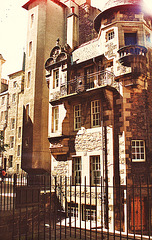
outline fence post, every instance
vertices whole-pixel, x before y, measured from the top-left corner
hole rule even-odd
[[[12,239],[14,239],[14,233],[15,227],[14,229],[15,221],[15,199],[16,195],[15,197],[16,191],[17,177],[16,173],[15,175],[14,173],[13,180],[13,228],[12,235]]]

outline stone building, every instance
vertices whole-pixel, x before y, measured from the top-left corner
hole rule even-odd
[[[28,11],[27,49],[25,70],[24,107],[23,136],[22,168],[23,169],[31,174],[43,173],[44,171],[50,172],[50,157],[48,137],[48,125],[49,93],[45,79],[45,70],[44,65],[46,60],[49,56],[50,49],[54,47],[54,43],[58,37],[61,45],[65,45],[68,40],[71,43],[73,47],[79,45],[79,43],[90,40],[95,34],[93,27],[93,17],[99,12],[96,8],[91,8],[91,15],[88,14],[87,10],[90,5],[90,1],[74,1],[44,0],[40,1],[34,0],[30,0],[22,7]],[[85,24],[88,28],[87,33],[84,33],[83,19],[85,19]],[[75,10],[74,17],[70,16],[71,12],[71,8]],[[72,24],[76,27],[73,33],[71,32],[71,28]],[[83,35],[77,33],[83,31]]]
[[[20,71],[19,71],[9,75],[9,79],[8,84],[6,84],[6,80],[1,80],[2,85],[7,85],[7,90],[0,93],[0,105],[1,103],[0,111],[1,115],[0,130],[3,135],[4,139],[4,143],[8,145],[5,152],[3,152],[3,158],[1,161],[1,166],[6,170],[8,174],[16,173],[20,173],[22,172],[21,168],[21,164],[22,142],[22,135],[23,113],[23,107],[24,85],[24,71],[22,70]]]
[[[147,229],[146,206],[147,197],[146,192],[142,192],[141,203],[139,191],[126,195],[126,185],[131,188],[138,185],[146,186],[147,182],[147,176],[151,182],[152,170],[151,160],[152,142],[151,122],[152,114],[152,86],[151,82],[152,66],[151,58],[152,50],[152,17],[146,11],[142,0],[108,0],[101,13],[96,16],[94,20],[94,27],[96,31],[97,37],[93,34],[91,39],[79,44],[74,40],[82,37],[80,35],[76,38],[75,33],[77,29],[76,21],[77,13],[74,9],[67,19],[67,26],[71,27],[67,34],[67,41],[65,46],[58,41],[54,47],[50,49],[50,56],[45,64],[46,74],[46,78],[49,88],[49,127],[48,138],[50,143],[51,161],[51,167],[52,175],[59,177],[61,176],[72,177],[73,188],[76,186],[84,185],[85,175],[87,184],[93,186],[100,185],[102,179],[105,189],[108,185],[115,186],[123,185],[121,193],[113,192],[113,188],[104,194],[109,201],[109,219],[104,218],[104,228],[109,220],[109,227],[113,230],[113,220],[115,217],[117,230],[121,227],[117,224],[117,218],[122,219],[121,226],[125,232],[126,223],[125,204],[127,198],[130,208],[129,228],[133,229],[134,221],[137,223],[134,230],[141,230],[141,220],[143,224],[143,231]],[[74,213],[78,218],[83,220],[84,203],[82,199],[81,205],[78,197],[72,197],[72,201],[76,202],[73,209]],[[100,222],[100,210],[94,199],[92,199],[91,216],[90,214],[89,196],[86,204],[88,204],[87,219],[94,218],[94,209],[99,211],[98,217]],[[88,15],[90,7],[88,3],[83,10]],[[122,212],[117,212],[117,205],[122,204]],[[133,221],[133,207],[137,208]],[[113,202],[115,202],[115,215],[114,217]],[[132,206],[135,198],[136,200],[136,206]],[[138,210],[142,204],[142,213]],[[70,201],[69,197],[66,201]]]
[[[73,1],[43,0],[41,1],[31,0],[23,5],[23,8],[28,11],[27,45],[26,49],[25,71],[20,71],[9,75],[9,81],[8,86],[0,81],[1,92],[0,96],[5,102],[0,109],[2,121],[0,122],[1,126],[1,131],[5,131],[4,135],[6,143],[10,146],[4,154],[3,167],[6,167],[8,172],[13,173],[22,169],[31,174],[50,172],[50,156],[48,136],[48,121],[49,99],[49,93],[46,82],[44,64],[49,55],[50,48],[53,48],[55,42],[58,37],[60,40],[60,44],[65,45],[67,41],[71,41],[71,37],[75,36],[71,43],[72,47],[78,45],[91,39],[97,35],[93,27],[93,18],[100,12],[95,8],[91,7],[91,14],[87,14],[90,7],[90,1]],[[5,61],[1,54],[0,54],[0,78],[1,76],[2,65]],[[75,24],[76,28],[74,33],[71,32],[71,24]],[[75,11],[74,23],[73,20],[73,16],[70,16],[72,9]],[[84,25],[87,26],[87,31],[84,33]],[[58,24],[55,24],[57,15],[58,17]],[[18,132],[22,134],[18,139]],[[66,32],[70,33],[67,37]],[[83,35],[77,32],[83,32]]]
[[[3,91],[5,92],[0,93],[0,131],[2,136],[5,134],[3,134],[6,128],[7,124],[7,107],[8,103],[7,105],[8,97],[8,91]],[[3,162],[5,161],[3,160],[4,158],[2,151],[0,154],[0,167],[4,167],[4,165],[6,166]]]
[[[103,221],[105,229],[109,221],[109,228],[113,229],[113,219],[115,218],[118,231],[120,227],[116,220],[122,219],[122,228],[126,231],[125,202],[129,200],[130,215],[132,217],[134,199],[136,199],[136,208],[142,207],[142,212],[136,211],[135,218],[143,222],[143,230],[147,231],[146,206],[147,196],[145,192],[142,193],[142,199],[140,203],[140,191],[126,195],[126,186],[131,188],[140,184],[146,186],[147,176],[151,182],[152,168],[151,164],[152,140],[152,95],[152,86],[151,82],[152,66],[151,58],[152,48],[152,18],[145,10],[142,0],[108,0],[101,12],[92,6],[90,0],[30,0],[22,6],[28,13],[27,48],[25,70],[10,74],[8,88],[6,83],[1,84],[0,88],[5,85],[5,91],[1,90],[0,96],[1,112],[1,131],[5,130],[6,143],[9,143],[9,148],[3,157],[5,158],[4,164],[12,171],[17,171],[21,168],[31,174],[49,172],[58,177],[72,177],[72,188],[86,184],[95,192],[95,186],[103,185],[106,190],[108,186],[122,186],[122,192],[114,192],[112,188],[104,193],[106,198],[109,202],[109,209],[105,208]],[[100,222],[100,199],[96,201],[94,192],[90,209],[90,199],[88,194],[85,204],[83,199],[80,205],[79,189],[77,195],[71,199],[74,203],[73,214],[83,221],[84,211],[86,212],[86,218],[95,220],[95,211],[97,210],[98,221]],[[128,226],[133,229],[134,219],[130,217]],[[5,61],[0,54],[0,79],[1,77],[1,66]],[[118,212],[117,205],[122,204],[122,212]],[[141,231],[140,224],[134,227]],[[71,200],[68,195],[67,205]],[[115,213],[113,209],[113,203],[115,203]],[[101,190],[98,188],[98,196]]]

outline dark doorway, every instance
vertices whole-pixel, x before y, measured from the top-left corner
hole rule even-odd
[[[4,161],[4,170],[6,171],[7,159],[5,156]]]
[[[137,34],[135,33],[125,33],[124,35],[125,41],[125,45],[133,45],[137,44]]]

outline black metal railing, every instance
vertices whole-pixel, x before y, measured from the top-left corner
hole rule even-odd
[[[119,56],[119,62],[123,65],[128,67],[132,67],[132,71],[134,71],[138,72],[143,71],[143,68],[145,68],[146,62],[146,58],[147,48],[143,46],[137,45],[128,45],[123,47],[118,50]]]
[[[151,239],[152,231],[152,186],[148,178],[143,181],[143,179],[136,180],[133,176],[130,180],[126,179],[126,185],[108,185],[101,176],[101,184],[91,185],[91,179],[84,177],[79,185],[72,185],[72,178],[60,177],[53,177],[48,175],[34,176],[23,175],[19,176],[15,175],[9,178],[5,178],[0,184],[1,191],[0,192],[0,239],[66,239],[121,239]],[[5,234],[5,238],[1,237]]]
[[[114,74],[111,72],[107,70],[103,70],[105,71],[100,71],[91,73],[86,75],[81,76],[77,77],[76,75],[74,79],[72,79],[66,83],[61,85],[61,87],[60,91],[62,96],[69,94],[82,92],[89,89],[96,88],[102,86],[113,85],[114,81]]]

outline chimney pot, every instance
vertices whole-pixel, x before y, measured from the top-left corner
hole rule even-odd
[[[74,13],[75,7],[73,6],[70,8],[72,9],[72,13]]]

